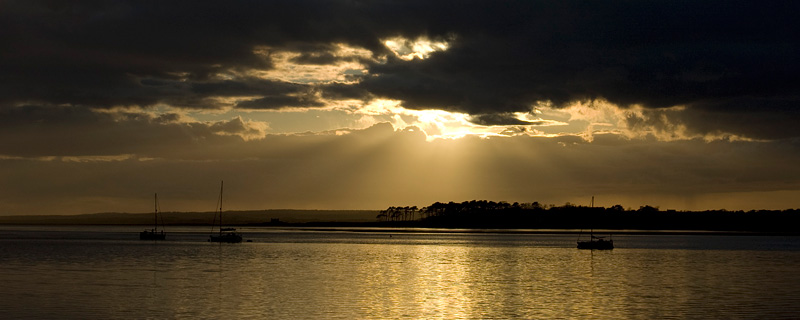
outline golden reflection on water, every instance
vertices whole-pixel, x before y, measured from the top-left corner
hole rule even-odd
[[[611,283],[593,278],[593,273],[613,272],[603,267],[592,269],[592,258],[587,255],[586,264],[576,264],[575,260],[581,260],[586,252],[549,248],[498,248],[473,246],[423,246],[384,246],[383,251],[391,258],[375,259],[371,263],[357,262],[361,269],[358,273],[364,276],[361,301],[366,305],[365,313],[382,318],[402,318],[415,317],[445,319],[490,318],[502,315],[512,318],[534,318],[589,317],[600,314],[613,317],[621,314],[605,307],[625,297],[620,295],[610,295],[603,292]]]
[[[313,244],[257,244],[248,246],[213,248],[215,255],[207,257],[208,265],[199,270],[182,270],[162,281],[177,281],[168,292],[177,299],[170,299],[178,315],[194,316],[226,310],[232,314],[271,316],[282,318],[350,318],[391,319],[410,318],[443,319],[510,318],[514,319],[593,318],[628,318],[632,316],[630,308],[648,297],[637,296],[647,291],[644,286],[663,285],[664,274],[650,274],[649,260],[624,263],[624,256],[610,252],[596,252],[556,248],[475,246],[471,245]]]
[[[8,318],[215,318],[340,319],[612,319],[705,318],[797,318],[800,313],[800,272],[800,250],[752,250],[619,248],[612,251],[590,251],[574,249],[574,240],[547,236],[405,235],[389,238],[382,235],[311,235],[293,233],[271,242],[266,241],[234,245],[197,242],[166,242],[155,245],[134,241],[82,241],[70,240],[0,241],[0,281],[15,299],[0,299],[0,308]],[[569,246],[553,246],[545,241],[569,241]],[[781,243],[771,238],[764,243],[770,247]],[[689,237],[693,241],[723,238]]]

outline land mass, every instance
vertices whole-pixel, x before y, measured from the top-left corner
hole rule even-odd
[[[276,209],[270,210],[224,211],[225,224],[236,225],[248,225],[270,223],[278,223],[289,221],[296,223],[340,222],[345,223],[371,222],[375,220],[378,210],[305,210]],[[144,225],[153,224],[154,213],[126,213],[108,212],[102,213],[71,215],[38,215],[32,216],[28,215],[0,216],[0,224],[23,224],[84,225]],[[214,218],[214,212],[159,212],[159,224],[170,225],[210,225]]]
[[[618,205],[607,208],[601,207],[566,205],[562,206],[542,205],[535,203],[512,203],[475,200],[458,203],[436,203],[420,209],[414,206],[390,207],[384,210],[273,210],[225,211],[225,224],[245,226],[344,227],[386,227],[476,229],[533,229],[564,230],[585,229],[721,231],[793,234],[800,235],[800,209],[735,211],[722,210],[692,211],[660,210],[656,207],[644,206],[637,209],[625,209]],[[147,225],[153,223],[153,213],[99,213],[67,216],[0,216],[0,224],[72,224],[95,225]],[[209,225],[213,219],[214,212],[160,212],[160,225]]]

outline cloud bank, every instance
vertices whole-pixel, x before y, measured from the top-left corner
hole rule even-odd
[[[186,108],[220,108],[220,98],[238,98],[237,109],[268,109],[325,106],[325,97],[372,99],[378,97],[402,101],[406,108],[447,110],[479,115],[527,112],[538,102],[547,101],[560,108],[574,102],[604,99],[624,109],[635,104],[644,108],[687,107],[678,118],[691,131],[706,133],[719,131],[761,139],[795,138],[798,115],[798,65],[800,28],[794,14],[800,6],[794,1],[761,2],[753,1],[656,2],[514,1],[501,4],[485,1],[376,1],[243,1],[97,2],[7,1],[2,4],[0,32],[6,49],[1,54],[0,103],[4,109],[24,104],[73,105],[101,108],[166,104]],[[296,65],[332,66],[350,62],[348,81],[319,82],[321,74],[311,74],[304,80],[286,81],[264,76],[279,68],[287,52],[295,56],[287,60]]]
[[[796,194],[800,109],[800,23],[795,17],[800,5],[798,1],[633,1],[374,1],[36,1],[0,1],[0,177],[9,190],[1,196],[0,214],[137,210],[138,202],[158,188],[172,193],[184,210],[202,210],[192,199],[205,198],[199,187],[221,179],[239,181],[241,208],[368,208],[481,198],[512,201],[572,202],[595,195],[616,199],[648,199],[686,209],[725,206],[725,194],[752,201],[735,205],[742,208],[759,202],[759,195],[784,207],[797,205],[784,196]]]

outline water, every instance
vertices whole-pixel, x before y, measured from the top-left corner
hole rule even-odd
[[[696,318],[741,319],[800,318],[800,237],[679,235],[615,235],[616,250],[610,251],[576,250],[574,235],[441,233],[407,233],[285,230],[262,228],[240,229],[252,243],[222,244],[205,242],[209,229],[189,227],[170,229],[167,242],[138,241],[138,227],[26,227],[2,226],[0,232],[0,282],[4,291],[0,299],[0,315],[7,319],[25,318],[96,319],[199,318],[354,319],[635,319]]]

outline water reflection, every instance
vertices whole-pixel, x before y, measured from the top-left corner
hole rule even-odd
[[[0,299],[0,308],[9,318],[212,318],[361,319],[556,318],[584,319],[723,318],[797,318],[800,314],[800,275],[795,271],[800,262],[797,239],[773,238],[750,239],[770,250],[754,250],[752,246],[717,249],[719,238],[661,238],[671,245],[659,245],[651,238],[619,238],[627,246],[611,251],[590,251],[574,249],[574,238],[542,235],[451,235],[429,234],[400,235],[389,238],[386,234],[306,233],[283,232],[251,235],[257,242],[238,245],[207,243],[204,236],[197,241],[172,241],[145,243],[115,235],[109,240],[88,240],[80,237],[64,240],[57,237],[0,241],[0,277],[7,294],[13,293],[14,299]],[[702,242],[713,242],[710,248],[697,247]]]

